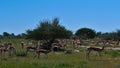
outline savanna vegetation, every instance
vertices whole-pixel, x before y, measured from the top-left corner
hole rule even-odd
[[[102,56],[101,57],[97,55],[94,52],[90,54],[90,58],[88,60],[86,57],[86,48],[76,48],[81,51],[78,53],[66,54],[63,52],[52,52],[48,54],[48,57],[44,56],[46,55],[41,55],[39,59],[37,58],[33,58],[34,54],[34,52],[30,52],[25,56],[16,56],[18,55],[9,56],[7,52],[6,52],[4,57],[0,57],[0,68],[97,68],[95,67],[100,68],[108,68],[106,67],[113,68],[119,68],[120,58],[119,59],[120,53],[120,51],[106,50],[105,49],[102,53]],[[4,42],[8,41],[14,43],[14,45],[17,51],[21,53],[22,55],[25,50],[26,49],[21,49],[20,43],[21,41],[25,41],[27,42],[26,40],[22,39],[2,39],[2,42]],[[69,49],[70,48],[73,50],[71,47],[73,46],[71,45],[69,45]]]
[[[106,47],[110,47],[111,44],[114,45],[120,40],[120,30],[118,30],[115,32],[111,32],[107,33],[97,32],[93,29],[89,28],[81,28],[76,31],[74,35],[71,30],[66,29],[64,26],[59,24],[59,19],[57,18],[55,18],[51,21],[47,20],[43,21],[40,22],[35,29],[29,29],[25,32],[27,33],[23,33],[16,35],[13,33],[10,34],[4,31],[2,35],[0,35],[0,43],[4,44],[4,43],[8,42],[12,43],[16,50],[16,52],[14,55],[10,56],[9,57],[9,52],[5,52],[5,55],[0,56],[0,68],[119,68],[120,66],[120,50],[114,50],[105,48],[105,49],[100,52],[101,56],[100,56],[96,53],[101,48],[99,48],[95,50],[96,52],[91,52],[89,56],[89,58],[88,59],[86,55],[87,51],[87,47],[92,45],[102,47],[101,40],[103,43],[103,40],[107,40]],[[68,44],[67,45],[67,49],[66,47],[65,51],[55,52],[49,52],[47,56],[43,54],[43,55],[40,56],[40,58],[34,58],[34,56],[35,52],[30,52],[26,53],[26,47],[30,45],[26,44],[31,40],[39,41],[44,40],[57,40],[77,40],[77,42],[73,43],[71,43],[72,41]],[[21,42],[24,42],[25,44],[24,48],[21,48]],[[66,53],[67,50],[71,50],[73,52],[66,54]],[[75,44],[75,46],[77,45],[79,47],[74,47]],[[61,43],[62,45],[64,44],[62,43]],[[117,45],[119,45],[118,42]],[[119,47],[120,46],[116,47],[119,48]],[[77,51],[77,52],[75,51],[76,49]],[[84,46],[86,47],[81,47]],[[1,55],[1,50],[0,53]],[[112,40],[112,44],[111,42]],[[94,46],[93,48],[95,48]],[[111,41],[108,41],[109,40]],[[116,43],[113,43],[114,42]]]

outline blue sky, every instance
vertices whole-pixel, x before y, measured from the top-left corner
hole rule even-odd
[[[60,20],[60,24],[64,26],[68,29],[73,31],[74,32],[80,28],[86,27],[91,28],[97,31],[105,32],[109,32],[116,31],[116,29],[120,29],[120,0],[0,0],[0,34],[2,34],[4,32],[19,34],[19,33],[23,33],[28,29],[34,29],[39,23],[39,21],[46,20],[48,19],[51,20],[55,17],[58,17]]]

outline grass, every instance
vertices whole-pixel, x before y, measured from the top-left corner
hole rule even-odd
[[[20,56],[23,57],[27,56],[27,55],[26,51],[22,50],[17,50],[16,52],[16,56]]]
[[[49,57],[47,58],[43,55],[41,55],[39,59],[37,58],[33,58],[32,53],[31,53],[26,57],[19,57],[13,56],[15,57],[10,57],[2,58],[2,60],[0,62],[0,68],[118,68],[120,65],[119,66],[120,60],[119,62],[120,58],[114,59],[116,58],[112,58],[108,56],[103,55],[102,57],[96,56],[93,54],[90,55],[90,59],[89,60],[85,58],[85,54],[82,53],[78,54],[70,54],[66,55],[63,53],[51,53],[47,56]]]
[[[58,54],[54,54],[54,55],[50,53],[47,59],[44,55],[39,58],[40,59],[36,58],[35,59],[30,55],[26,57],[17,57],[7,58],[7,60],[2,60],[1,63],[0,68],[39,68],[37,67],[42,68],[79,68],[80,64],[81,65],[83,66],[84,64],[83,60],[80,60],[80,61],[77,59],[75,58],[79,58],[80,55],[76,56],[75,54],[67,55],[66,55],[62,53]]]
[[[62,52],[52,53],[52,52],[48,54],[48,59],[45,55],[41,55],[39,59],[37,58],[33,58],[34,52],[29,52],[27,56],[23,57],[14,56],[10,57],[9,57],[7,53],[6,53],[5,57],[0,57],[0,68],[118,68],[120,67],[119,63],[120,65],[119,51],[114,52],[114,51],[109,50],[105,50],[102,52],[102,56],[100,57],[95,55],[95,53],[91,53],[90,56],[89,60],[88,58],[87,60],[86,57],[85,49],[79,49],[80,51],[80,53],[66,54],[65,54]],[[17,49],[21,51],[22,49],[21,50],[19,45],[21,41],[25,41],[22,39],[13,39],[9,41],[14,42],[15,42],[14,44]],[[3,40],[4,43],[7,40]]]

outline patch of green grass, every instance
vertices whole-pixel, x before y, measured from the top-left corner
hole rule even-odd
[[[88,63],[87,61],[80,61],[79,68],[89,68]]]
[[[27,55],[26,51],[22,50],[18,50],[17,52],[16,50],[16,56],[20,56],[23,57],[27,56]]]
[[[116,50],[106,50],[108,51],[104,51],[104,55],[105,54],[109,55],[114,58],[116,57],[119,57],[120,55],[120,51]]]
[[[60,64],[56,64],[54,68],[73,68],[73,65],[72,65],[68,63],[58,63]]]

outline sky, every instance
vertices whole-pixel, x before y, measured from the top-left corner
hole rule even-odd
[[[115,31],[118,29],[120,29],[120,0],[0,0],[0,34],[2,34],[4,32],[13,33],[17,34],[24,33],[29,29],[33,29],[36,28],[40,21],[46,20],[50,20],[51,21],[56,17],[58,17],[60,22],[59,23],[59,24],[64,26],[67,27],[65,28],[74,32],[81,28],[83,28],[85,27],[93,29],[98,32],[100,31],[103,32],[110,32]]]

